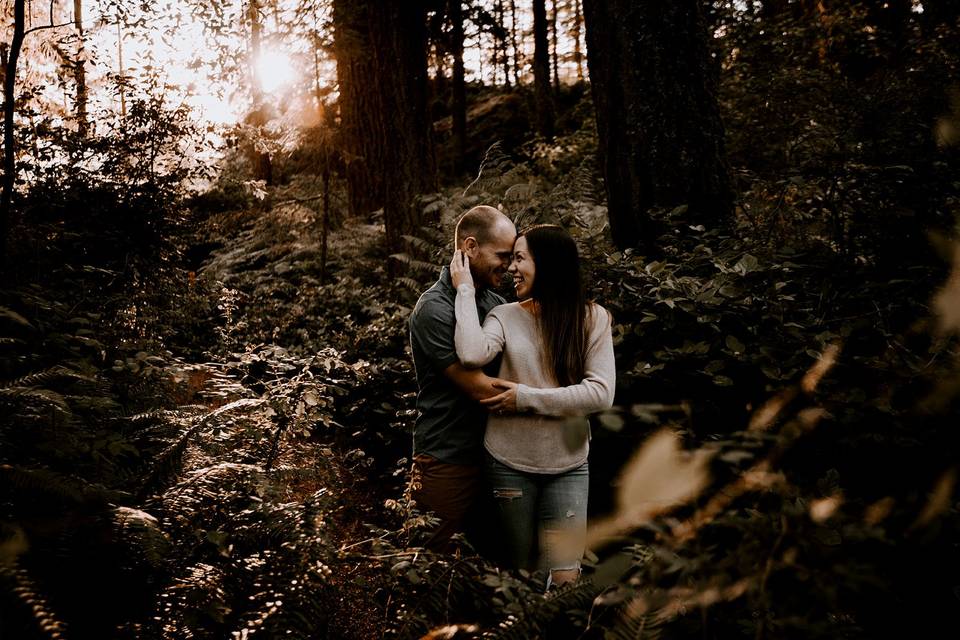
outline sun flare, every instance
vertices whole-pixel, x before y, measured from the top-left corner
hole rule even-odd
[[[291,57],[280,51],[267,51],[261,53],[256,65],[257,76],[262,90],[268,93],[273,93],[293,85],[298,76]]]

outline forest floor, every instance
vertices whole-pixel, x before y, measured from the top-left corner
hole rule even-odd
[[[347,219],[329,234],[326,264],[321,264],[322,229],[313,210],[292,202],[271,208],[212,214],[189,240],[186,252],[199,262],[196,279],[221,314],[223,325],[214,344],[192,346],[206,355],[193,365],[207,371],[205,385],[195,390],[197,398],[207,397],[209,408],[264,393],[265,376],[234,377],[227,396],[216,390],[224,375],[250,354],[261,354],[265,362],[289,357],[297,365],[323,357],[337,361],[333,366],[358,377],[339,381],[345,387],[356,385],[353,391],[334,390],[350,398],[335,404],[326,415],[310,416],[299,435],[287,432],[278,437],[267,467],[284,471],[270,482],[275,501],[309,501],[320,490],[335,494],[327,544],[338,551],[329,580],[335,587],[337,604],[330,613],[331,633],[338,637],[370,638],[380,636],[390,614],[390,594],[383,592],[381,564],[391,565],[417,552],[377,553],[389,529],[399,528],[411,439],[416,384],[406,343],[406,317],[411,308],[388,300],[412,295],[392,282],[382,244],[383,226],[364,219]],[[254,447],[234,441],[222,433],[198,437],[194,446],[199,454],[190,456],[183,475],[244,459]]]

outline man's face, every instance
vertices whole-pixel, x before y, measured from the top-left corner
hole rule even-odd
[[[515,226],[505,218],[502,223],[496,225],[492,231],[487,242],[480,244],[471,243],[466,252],[470,259],[471,272],[476,286],[482,288],[499,286],[512,258],[513,246],[516,236]]]

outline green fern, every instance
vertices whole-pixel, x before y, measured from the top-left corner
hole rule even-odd
[[[0,318],[4,318],[12,321],[16,324],[35,331],[35,327],[24,317],[18,313],[6,307],[0,307]]]
[[[144,499],[161,488],[167,486],[183,473],[183,457],[190,440],[203,424],[202,422],[185,430],[180,436],[175,443],[169,446],[157,456],[149,472],[143,480],[137,493],[138,499]]]
[[[406,253],[396,253],[389,256],[389,257],[403,264],[411,270],[417,273],[435,275],[437,271],[437,267],[435,264],[418,259]]]
[[[63,396],[51,390],[32,387],[7,387],[5,388],[0,388],[0,401],[5,401],[9,403],[19,403],[26,400],[33,401],[35,405],[48,407],[57,409],[67,415],[72,415],[72,411]]]
[[[480,192],[492,191],[496,186],[502,182],[503,177],[512,166],[512,160],[504,153],[501,141],[495,141],[486,151],[480,165],[477,176],[462,192],[461,197],[465,196],[473,189]]]
[[[171,545],[169,538],[160,528],[158,520],[152,515],[141,510],[128,507],[119,507],[113,510],[112,521],[118,541],[125,547],[128,556],[134,560],[136,565],[146,564],[154,568],[164,567],[170,560],[169,556]]]
[[[547,629],[553,625],[562,617],[573,611],[587,611],[601,589],[587,580],[564,585],[545,596],[534,593],[529,594],[525,599],[522,612],[513,614],[499,624],[487,637],[497,640],[523,640],[535,637],[543,637]]]
[[[422,252],[424,254],[430,253],[434,247],[433,243],[428,240],[412,235],[402,235],[401,238],[414,250]]]
[[[25,569],[16,565],[10,566],[0,565],[0,580],[4,585],[2,592],[9,595],[3,596],[14,601],[20,614],[17,618],[26,619],[33,630],[52,640],[60,640],[67,637],[67,627],[59,618],[36,583],[32,580]]]

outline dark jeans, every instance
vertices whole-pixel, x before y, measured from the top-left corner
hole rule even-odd
[[[487,460],[488,481],[499,512],[502,530],[505,537],[506,556],[515,568],[559,570],[578,569],[583,555],[586,531],[589,478],[588,463],[561,474],[541,474],[524,472],[510,468],[488,455]],[[539,559],[535,554],[539,542]]]

